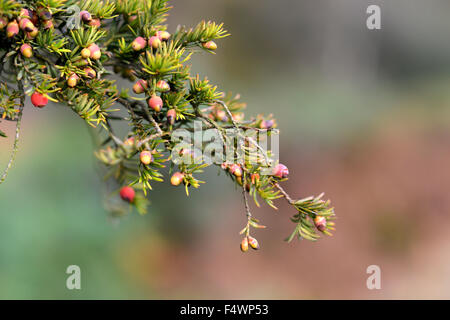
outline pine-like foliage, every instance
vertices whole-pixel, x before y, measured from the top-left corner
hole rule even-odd
[[[257,138],[259,133],[276,134],[276,124],[272,116],[261,115],[246,119],[243,112],[245,106],[238,95],[225,94],[205,78],[191,74],[188,62],[192,54],[200,52],[213,53],[217,50],[217,41],[229,35],[220,24],[203,21],[193,28],[179,27],[170,35],[165,22],[170,8],[166,0],[0,0],[0,113],[2,121],[15,121],[17,126],[12,157],[0,179],[0,183],[4,181],[15,157],[25,99],[28,94],[36,107],[44,107],[49,100],[68,106],[92,128],[99,146],[95,154],[104,167],[106,183],[117,187],[110,194],[106,206],[116,215],[123,215],[135,207],[140,214],[146,212],[151,190],[156,183],[164,181],[164,167],[170,166],[170,182],[175,186],[183,184],[188,195],[191,187],[198,188],[203,182],[197,179],[206,166],[216,164],[242,191],[245,206],[246,220],[241,248],[244,252],[251,248],[256,249],[260,246],[250,233],[252,228],[265,228],[250,212],[248,201],[250,195],[258,206],[261,199],[275,209],[274,200],[284,198],[297,210],[292,219],[296,226],[288,241],[295,237],[316,240],[321,232],[328,235],[333,228],[334,210],[320,196],[296,200],[292,199],[279,184],[287,178],[288,169],[274,160],[272,154],[261,147]],[[208,144],[179,143],[174,137],[182,128],[186,132],[195,132],[199,125],[201,130],[213,129],[222,149],[212,154],[222,159],[221,163],[212,162],[205,155]],[[118,122],[128,122],[129,133],[123,138],[116,136],[113,125]],[[134,82],[133,88],[117,88],[113,73]],[[0,137],[7,136],[0,130]],[[125,201],[114,201],[120,197]],[[175,154],[181,157],[175,161]]]

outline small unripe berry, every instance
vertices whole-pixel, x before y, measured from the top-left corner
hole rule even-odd
[[[52,18],[52,14],[48,11],[47,10],[43,10],[39,12],[39,17],[46,21],[50,20]]]
[[[249,242],[246,236],[241,242],[240,247],[240,248],[242,252],[247,252],[249,248]]]
[[[165,31],[158,31],[156,34],[157,37],[162,41],[166,41],[170,38],[171,34],[169,32]]]
[[[37,107],[41,108],[45,106],[48,102],[48,98],[44,95],[36,91],[31,95],[31,101],[34,106]]]
[[[77,66],[85,66],[89,65],[90,62],[86,59],[82,59],[78,60],[75,64]]]
[[[162,100],[159,96],[155,95],[153,95],[148,101],[148,103],[149,107],[153,109],[154,111],[159,112],[161,109],[163,105],[163,101]]]
[[[156,49],[161,45],[161,41],[157,36],[153,36],[148,39],[148,43],[149,47],[151,47],[155,49]]]
[[[20,51],[23,56],[27,58],[33,57],[32,56],[33,54],[32,49],[30,45],[25,43],[26,44],[22,44],[21,48],[20,46]]]
[[[262,129],[269,129],[273,127],[274,125],[274,121],[272,120],[262,120],[259,126]]]
[[[3,16],[1,16],[0,19],[0,30],[1,30],[6,27],[6,26],[8,23],[8,18]]]
[[[7,33],[7,37],[9,38],[13,37],[19,33],[19,26],[18,24],[15,20],[9,23],[8,23],[6,31]]]
[[[85,48],[81,50],[81,56],[85,59],[89,58],[91,54],[91,51],[87,48]]]
[[[156,88],[160,91],[165,92],[170,90],[170,86],[169,85],[166,81],[162,80],[159,80],[156,85]]]
[[[96,71],[93,69],[89,67],[85,67],[87,68],[84,68],[84,72],[85,72],[87,77],[90,78],[95,78],[96,76]]]
[[[42,24],[43,28],[46,29],[53,29],[54,27],[53,21],[51,20],[45,20]]]
[[[240,112],[242,113],[236,113],[232,114],[232,117],[234,121],[239,122],[243,121],[244,119],[244,113]]]
[[[136,20],[137,19],[137,15],[131,15],[133,16],[129,16],[127,20],[128,22],[129,23],[130,23]]]
[[[90,22],[92,20],[92,16],[91,15],[88,11],[84,10],[80,12],[80,18],[85,22]]]
[[[120,196],[123,200],[128,202],[131,203],[134,201],[135,197],[135,192],[133,188],[129,186],[125,186],[121,188],[120,192]]]
[[[135,75],[135,71],[134,73],[133,69],[129,68],[124,68],[122,71],[122,76],[129,79],[129,80],[134,81],[136,79]]]
[[[327,222],[325,217],[321,216],[316,216],[314,219],[314,223],[317,229],[322,232],[326,230]]]
[[[133,92],[137,94],[141,94],[142,93],[146,90],[148,86],[146,81],[144,80],[138,80],[133,86]]]
[[[184,174],[180,172],[177,172],[173,174],[170,181],[173,186],[177,186],[181,184],[182,183],[184,178]]]
[[[133,146],[135,142],[135,141],[134,137],[131,137],[127,138],[124,142],[125,146]]]
[[[92,19],[89,23],[90,26],[97,27],[97,28],[101,26],[101,22],[100,19],[96,18]]]
[[[253,248],[251,249],[257,250],[259,249],[259,245],[258,241],[254,238],[250,236],[248,236],[248,241],[249,245]]]
[[[24,30],[26,32],[31,32],[35,27],[33,23],[27,18],[22,18],[19,23],[20,29]]]
[[[69,77],[67,81],[67,83],[69,87],[75,87],[77,85],[79,78],[77,74],[73,73],[69,76]]]
[[[141,163],[145,165],[149,165],[153,160],[153,157],[151,152],[146,150],[140,153],[140,159]]]
[[[132,47],[134,51],[139,51],[145,48],[147,43],[145,39],[142,37],[138,37],[132,41]]]
[[[34,28],[31,32],[27,32],[27,37],[28,39],[32,39],[36,37],[38,33],[38,29],[36,28]]]
[[[281,179],[287,178],[288,174],[289,176],[289,171],[287,167],[285,165],[281,164],[277,164],[273,170],[272,175],[277,177]]]
[[[215,50],[217,49],[217,44],[213,41],[207,41],[209,42],[202,43],[203,48],[214,51]]]
[[[23,8],[23,10],[22,8],[19,14],[19,18],[21,19],[26,18],[31,18],[32,14],[31,13],[28,9]]]
[[[215,117],[217,121],[221,121],[226,122],[228,121],[228,117],[226,112],[223,110],[217,110],[215,114]]]
[[[234,164],[230,165],[229,169],[230,173],[231,173],[237,177],[241,177],[243,173],[241,166],[237,164]]]
[[[251,178],[252,184],[255,184],[259,182],[260,176],[258,173],[253,173],[252,175],[251,173]]]
[[[169,111],[168,109],[167,116],[167,122],[171,125],[173,125],[175,122],[177,114],[176,115],[176,110],[174,109],[170,109]]]
[[[94,60],[98,60],[101,56],[101,52],[99,46],[95,44],[92,44],[87,48],[90,52],[90,58]]]

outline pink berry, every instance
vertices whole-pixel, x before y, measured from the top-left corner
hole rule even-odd
[[[157,112],[159,112],[160,111],[163,105],[163,101],[162,100],[159,96],[155,95],[153,95],[148,101],[148,106]]]
[[[138,37],[132,41],[132,47],[134,51],[139,51],[145,48],[147,43],[145,39],[142,37]]]
[[[287,167],[285,165],[281,164],[277,164],[273,170],[273,176],[275,176],[281,179],[287,178],[288,174],[289,176],[289,171]]]
[[[161,45],[161,41],[157,36],[153,36],[149,38],[148,43],[149,47],[151,47],[155,49],[156,49]]]

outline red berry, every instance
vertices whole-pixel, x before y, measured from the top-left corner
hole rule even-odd
[[[173,174],[171,178],[171,183],[173,186],[177,186],[180,185],[184,178],[184,174],[180,172],[177,172]]]
[[[123,200],[128,202],[131,203],[134,201],[135,197],[135,191],[132,187],[128,186],[125,186],[121,188],[120,192],[120,196]]]
[[[287,178],[288,174],[289,176],[289,171],[287,167],[285,165],[281,164],[277,164],[273,170],[273,175],[281,179]]]
[[[162,100],[159,96],[155,95],[153,95],[148,101],[148,106],[157,112],[159,112],[160,111],[163,105],[163,101]]]
[[[31,95],[31,101],[34,106],[37,107],[41,108],[45,106],[48,102],[48,98],[44,95],[36,91]]]
[[[322,216],[316,216],[314,219],[314,223],[317,229],[322,232],[326,230],[327,222],[326,218]]]

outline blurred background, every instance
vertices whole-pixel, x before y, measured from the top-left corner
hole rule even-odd
[[[151,193],[152,206],[146,217],[133,213],[118,221],[112,221],[104,209],[101,178],[96,169],[92,143],[86,125],[67,108],[53,104],[40,111],[27,105],[17,161],[6,182],[0,186],[0,298],[33,299],[202,299],[385,299],[450,298],[450,106],[450,39],[449,0],[398,0],[394,1],[362,0],[269,1],[265,0],[178,0],[173,2],[168,31],[174,31],[178,24],[194,25],[202,19],[223,21],[232,36],[220,41],[216,55],[198,54],[192,59],[192,70],[206,76],[223,91],[239,92],[248,103],[247,114],[275,113],[281,132],[281,161],[289,167],[291,174],[285,189],[298,198],[324,192],[333,202],[338,217],[336,234],[314,243],[305,241],[288,243],[282,241],[295,227],[288,219],[295,211],[280,200],[278,211],[252,206],[253,214],[269,227],[254,234],[261,244],[261,250],[242,254],[238,247],[241,239],[238,233],[246,221],[240,191],[213,167],[203,177],[207,184],[186,197],[182,188],[173,188],[167,182],[157,185]],[[381,5],[382,30],[371,31],[366,28],[366,9],[371,4]],[[65,269],[72,263],[81,267],[81,290],[67,290]],[[370,264],[381,267],[381,290],[368,290],[366,269]],[[0,164],[6,165],[12,142],[1,139]]]

